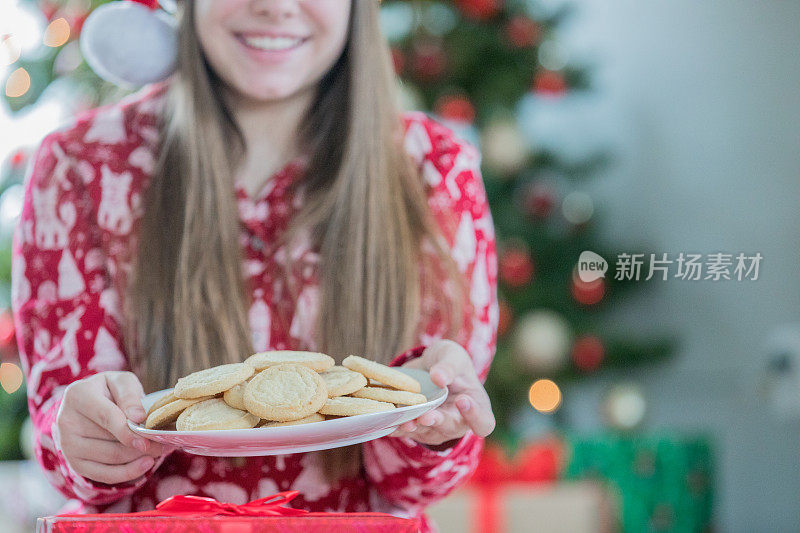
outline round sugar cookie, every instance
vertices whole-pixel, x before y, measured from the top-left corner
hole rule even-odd
[[[245,386],[244,397],[245,407],[251,413],[269,421],[286,422],[302,419],[316,413],[324,404],[327,398],[327,388],[324,380],[319,374],[305,366],[297,364],[284,364],[267,368],[259,373]]]
[[[249,429],[255,427],[260,420],[256,415],[231,407],[220,398],[212,398],[191,405],[178,416],[176,426],[177,431],[201,431],[218,430]]]
[[[396,404],[409,406],[422,404],[427,402],[427,398],[421,394],[405,391],[397,390],[381,387],[366,387],[352,393],[352,397],[363,398]]]
[[[253,367],[244,363],[226,364],[196,372],[178,380],[173,390],[176,397],[186,399],[219,394],[250,378],[254,372]]]
[[[242,410],[246,410],[243,398],[244,389],[246,385],[246,381],[231,388],[223,393],[223,400],[232,407]]]
[[[263,370],[270,367],[282,364],[296,364],[305,366],[317,372],[322,372],[329,369],[334,366],[335,362],[333,358],[325,354],[315,352],[299,351],[282,350],[278,351],[269,351],[257,353],[252,355],[245,360],[246,363],[252,366],[257,370]]]
[[[148,416],[156,410],[162,407],[167,404],[172,402],[178,399],[171,391],[164,394],[157,399],[151,406],[148,410],[147,413]]]
[[[174,401],[167,403],[156,409],[148,415],[145,421],[145,428],[150,429],[154,429],[167,424],[174,422],[183,411],[189,407],[195,404],[210,398],[210,396],[193,399],[175,399]]]
[[[334,367],[320,374],[326,384],[329,398],[347,395],[359,390],[367,385],[367,379],[361,374],[340,366],[334,366]]]
[[[396,389],[417,393],[421,392],[421,385],[417,380],[397,370],[376,362],[354,355],[349,355],[342,363],[345,367],[362,374],[366,377]]]
[[[305,424],[324,421],[325,417],[319,413],[315,413],[309,416],[298,420],[285,422],[278,422],[268,421],[264,423],[261,427],[273,427],[288,426]]]
[[[335,397],[337,398],[328,399],[324,406],[319,410],[319,414],[338,416],[353,416],[386,411],[396,409],[395,405],[391,403],[347,396]]]

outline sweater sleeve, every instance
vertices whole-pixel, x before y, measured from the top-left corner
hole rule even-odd
[[[59,132],[47,136],[40,145],[26,180],[23,207],[20,220],[14,234],[12,249],[12,302],[20,355],[26,375],[29,408],[34,429],[35,454],[49,481],[66,496],[91,504],[111,503],[134,491],[145,479],[113,486],[95,482],[77,474],[62,455],[55,424],[64,391],[70,383],[103,371],[128,370],[128,365],[120,335],[117,304],[118,295],[110,280],[107,258],[101,246],[94,205],[84,184],[95,170],[88,163],[65,153],[67,142]]]
[[[434,217],[438,221],[456,264],[467,283],[467,301],[464,309],[462,326],[455,340],[466,349],[481,381],[485,380],[495,350],[498,315],[496,246],[492,220],[480,171],[480,159],[477,149],[458,139],[445,127],[429,119],[411,123],[405,144],[424,148],[418,160],[429,188],[429,200]],[[443,498],[468,479],[476,468],[484,440],[469,432],[444,451],[436,451],[407,438],[386,437],[364,444],[365,467],[368,478],[382,500],[412,515],[419,514],[429,505]],[[399,365],[421,354],[425,345],[444,336],[444,324],[434,319],[422,325],[421,346],[398,357],[392,364]]]

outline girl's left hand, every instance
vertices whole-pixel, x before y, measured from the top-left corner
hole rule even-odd
[[[418,442],[428,445],[437,445],[463,437],[468,430],[481,437],[487,437],[495,428],[495,419],[492,412],[489,398],[477,375],[470,357],[462,346],[450,340],[438,340],[425,349],[421,356],[404,364],[407,368],[419,368],[429,372],[433,383],[440,387],[449,388],[447,400],[437,409],[427,412],[416,419],[401,425],[390,435],[396,437],[408,437]]]

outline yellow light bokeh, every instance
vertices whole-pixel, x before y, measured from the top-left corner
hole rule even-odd
[[[17,61],[20,57],[21,49],[19,45],[16,41],[13,35],[8,34],[4,36],[0,37],[0,66],[5,66],[10,65]]]
[[[23,382],[23,372],[18,365],[11,363],[2,363],[0,366],[0,385],[9,395],[17,391]]]
[[[529,401],[533,408],[542,413],[551,413],[556,411],[560,406],[562,399],[562,394],[557,384],[551,380],[547,379],[541,379],[534,382],[529,389]]]
[[[53,20],[47,27],[43,36],[43,42],[46,46],[53,47],[59,47],[63,45],[68,41],[70,34],[70,25],[64,17]]]
[[[29,90],[31,83],[30,75],[24,68],[20,67],[11,73],[6,84],[6,96],[13,98],[22,96]]]

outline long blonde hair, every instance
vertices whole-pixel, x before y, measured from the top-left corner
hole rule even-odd
[[[307,230],[320,254],[319,276],[320,294],[316,340],[319,349],[339,359],[353,352],[383,362],[412,345],[421,319],[421,293],[442,288],[441,273],[463,286],[429,210],[424,186],[418,171],[402,147],[402,126],[395,97],[395,78],[388,49],[380,31],[378,2],[371,0],[353,0],[348,42],[342,55],[322,81],[301,129],[301,144],[309,149],[309,164],[300,184],[304,189],[304,202],[283,239],[288,243]],[[244,141],[221,97],[221,82],[205,62],[194,29],[192,3],[179,3],[179,69],[169,86],[158,161],[146,193],[126,298],[126,343],[135,367],[147,390],[165,389],[186,373],[222,363],[240,361],[252,351],[247,314],[249,299],[243,278],[239,218],[233,191],[234,171],[244,154]],[[463,300],[463,289],[438,300],[443,306],[439,311],[454,332]]]

